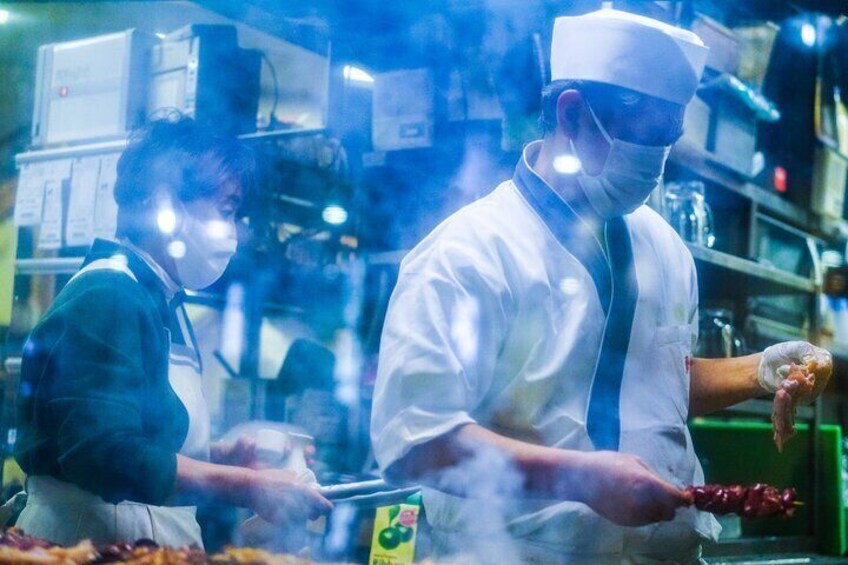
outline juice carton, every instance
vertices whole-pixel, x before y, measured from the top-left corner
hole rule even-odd
[[[415,552],[415,543],[420,507],[415,504],[399,504],[377,508],[369,562],[369,565],[412,565]]]

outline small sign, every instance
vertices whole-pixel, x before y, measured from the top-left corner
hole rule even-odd
[[[38,248],[45,250],[55,250],[61,248],[62,244],[62,219],[63,213],[62,190],[62,180],[54,178],[49,178],[44,185],[44,207],[38,242]]]
[[[117,222],[118,206],[114,199],[114,187],[117,176],[117,163],[120,153],[103,156],[101,160],[95,200],[94,221],[94,237],[110,239],[115,237]]]
[[[21,167],[19,174],[14,215],[15,224],[19,226],[31,226],[38,225],[42,218],[46,163],[28,163]]]
[[[66,246],[86,246],[90,244],[94,236],[95,207],[100,161],[99,157],[78,158],[73,163],[65,238]]]

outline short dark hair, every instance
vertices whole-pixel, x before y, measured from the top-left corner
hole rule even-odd
[[[541,94],[541,109],[539,122],[544,134],[552,133],[557,128],[557,102],[560,95],[567,90],[578,90],[592,101],[612,101],[626,106],[635,103],[637,97],[645,96],[630,90],[603,83],[572,80],[554,80],[544,87]]]
[[[173,112],[163,118],[152,121],[131,133],[129,144],[117,162],[117,177],[114,188],[114,197],[119,209],[118,235],[128,235],[137,225],[133,218],[144,211],[155,193],[164,188],[174,197],[184,202],[215,195],[223,183],[229,180],[239,183],[244,196],[252,190],[255,180],[255,158],[250,148],[236,138],[222,136],[213,130],[177,112]]]

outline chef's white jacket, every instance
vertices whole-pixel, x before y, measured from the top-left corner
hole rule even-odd
[[[414,447],[471,422],[513,438],[559,448],[580,450],[615,449],[642,457],[658,475],[678,486],[704,482],[687,427],[690,361],[697,334],[698,284],[692,256],[674,230],[647,205],[607,225],[604,243],[595,238],[578,214],[585,201],[565,202],[531,169],[540,144],[528,145],[512,179],[448,218],[404,258],[390,303],[382,337],[372,419],[372,439],[377,461],[384,471]],[[577,502],[519,499],[505,503],[486,497],[486,484],[518,481],[501,462],[485,460],[486,454],[466,469],[478,476],[481,500],[462,499],[425,488],[423,505],[435,533],[462,533],[464,539],[504,535],[512,540],[566,555],[672,552],[698,546],[702,539],[717,537],[718,525],[712,516],[689,509],[679,510],[673,522],[639,528],[618,527]]]

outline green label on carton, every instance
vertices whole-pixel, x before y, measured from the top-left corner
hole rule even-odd
[[[369,563],[371,565],[412,565],[415,551],[415,542],[419,513],[419,506],[410,504],[399,504],[397,505],[378,508],[376,512]]]

